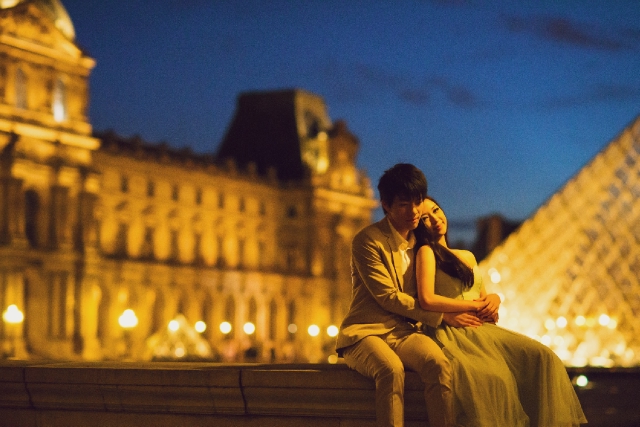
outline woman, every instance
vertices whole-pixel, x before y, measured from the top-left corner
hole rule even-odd
[[[429,328],[425,331],[443,346],[443,350],[452,363],[454,375],[455,410],[458,424],[465,427],[573,427],[587,422],[565,368],[560,359],[547,347],[523,335],[495,326],[500,299],[496,294],[487,294],[478,271],[474,255],[468,251],[447,248],[447,218],[434,199],[428,198],[423,203],[422,220],[416,230],[416,281],[419,302],[423,309],[445,312],[474,311],[485,323],[478,327],[457,328],[442,324],[437,329]]]

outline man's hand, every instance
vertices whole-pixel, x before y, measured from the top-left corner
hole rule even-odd
[[[448,313],[443,313],[443,321],[450,326],[455,327],[477,327],[482,325],[483,323],[480,319],[475,312],[452,312]]]
[[[482,298],[475,300],[476,301],[481,301],[487,303],[484,307],[478,311],[478,317],[482,319],[492,319],[494,322],[497,321],[497,316],[499,308],[501,302],[500,297],[496,294],[489,294]]]

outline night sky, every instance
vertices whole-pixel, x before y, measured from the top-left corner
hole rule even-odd
[[[237,95],[244,91],[300,88],[324,97],[331,120],[343,119],[360,141],[359,167],[364,168],[375,185],[382,172],[396,162],[412,162],[424,170],[429,182],[429,193],[437,198],[450,219],[470,224],[479,216],[496,213],[518,221],[529,216],[640,114],[640,1],[615,1],[469,1],[459,0],[407,1],[288,1],[144,0],[112,1],[62,0],[75,26],[77,43],[98,61],[91,78],[90,120],[96,130],[112,129],[124,136],[138,135],[152,143],[165,141],[178,148],[190,145],[195,152],[215,152],[234,113]]]

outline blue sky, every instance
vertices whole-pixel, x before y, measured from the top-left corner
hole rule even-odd
[[[190,146],[197,152],[215,152],[232,117],[237,96],[243,91],[300,88],[323,96],[332,120],[344,119],[361,144],[358,162],[375,184],[381,173],[396,162],[411,162],[422,168],[429,180],[429,192],[438,199],[450,218],[471,224],[479,216],[498,212],[511,219],[525,219],[640,114],[640,3],[636,1],[467,1],[463,0],[401,1],[318,1],[142,0],[89,2],[85,0],[62,0],[76,28],[77,43],[98,61],[91,78],[90,119],[96,130],[112,129],[125,136],[137,134],[149,142],[165,141],[176,147]]]

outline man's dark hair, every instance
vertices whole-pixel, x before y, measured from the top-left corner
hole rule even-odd
[[[378,189],[381,201],[388,205],[392,204],[396,196],[403,200],[408,200],[421,202],[427,195],[427,181],[425,176],[421,170],[411,164],[405,163],[399,163],[385,171],[379,180],[378,185]]]

